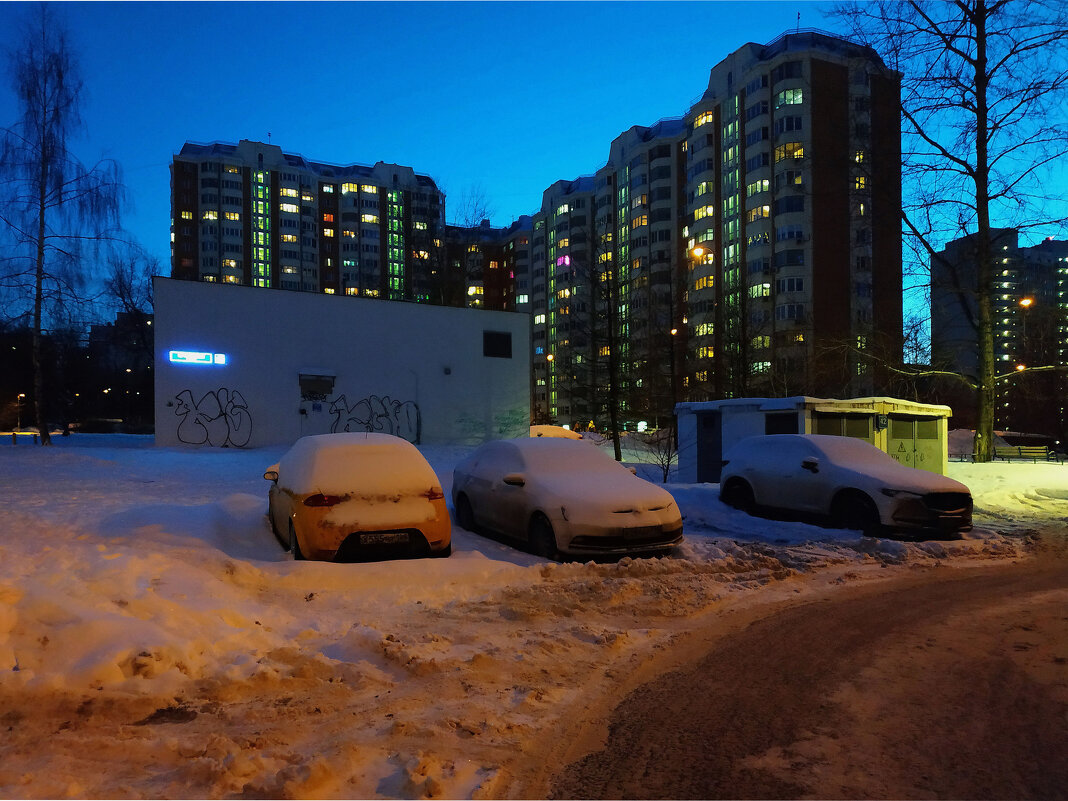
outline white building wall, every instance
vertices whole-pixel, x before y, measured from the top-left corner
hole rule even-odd
[[[155,283],[155,419],[157,444],[249,447],[292,442],[301,436],[334,431],[385,431],[419,442],[468,443],[524,435],[529,424],[529,315],[464,309],[156,278]],[[333,389],[321,397],[302,397],[300,374],[333,374]],[[511,358],[484,356],[485,331],[505,333],[511,337]],[[225,364],[176,363],[170,359],[171,350],[225,355]]]

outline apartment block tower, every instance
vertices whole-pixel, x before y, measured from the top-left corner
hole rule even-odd
[[[1064,371],[1068,366],[1068,241],[1048,239],[1034,246],[1020,246],[1016,229],[993,229],[990,251],[994,260],[994,284],[992,291],[995,373],[1004,377],[998,382],[994,425],[1001,430],[1044,434],[1068,442],[1068,380]],[[933,367],[973,378],[978,374],[978,272],[975,234],[951,241],[931,261],[931,338]],[[973,392],[960,382],[942,383],[938,388],[942,400],[957,409],[966,410],[974,406]],[[974,421],[962,417],[960,425],[974,425]]]
[[[706,91],[684,116],[630,129],[612,142],[607,164],[596,173],[549,186],[534,218],[531,269],[535,417],[579,426],[606,423],[606,408],[617,407],[627,428],[663,425],[676,402],[737,396],[802,394],[843,397],[887,392],[893,366],[902,356],[901,177],[899,78],[869,49],[817,31],[787,33],[767,45],[746,44],[712,68]]]
[[[185,144],[172,163],[172,278],[437,303],[444,293],[444,197],[430,177],[415,173],[411,168],[379,162],[372,167],[356,164],[345,166],[310,161],[272,145],[242,139],[238,144]]]

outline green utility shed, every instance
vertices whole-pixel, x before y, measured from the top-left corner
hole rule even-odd
[[[906,465],[944,474],[948,464],[947,421],[952,412],[950,407],[885,397],[834,399],[796,396],[787,398],[740,398],[697,403],[681,403],[676,406],[679,436],[679,480],[685,483],[718,482],[723,453],[740,440],[753,435],[795,433],[840,435],[864,439]]]

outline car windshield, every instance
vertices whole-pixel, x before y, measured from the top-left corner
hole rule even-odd
[[[526,469],[536,473],[561,473],[580,472],[585,474],[614,472],[618,470],[625,472],[625,469],[591,443],[575,440],[542,438],[525,441],[518,446]]]
[[[882,451],[863,440],[842,436],[814,436],[808,440],[821,454],[835,463],[857,466],[864,464],[874,464],[882,466],[895,461]]]

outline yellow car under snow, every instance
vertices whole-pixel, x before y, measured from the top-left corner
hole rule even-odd
[[[270,481],[268,516],[273,532],[296,559],[355,561],[369,558],[434,556],[447,557],[451,552],[451,523],[440,481],[421,453],[408,441],[391,435],[370,433],[340,433],[302,437],[263,477]]]

